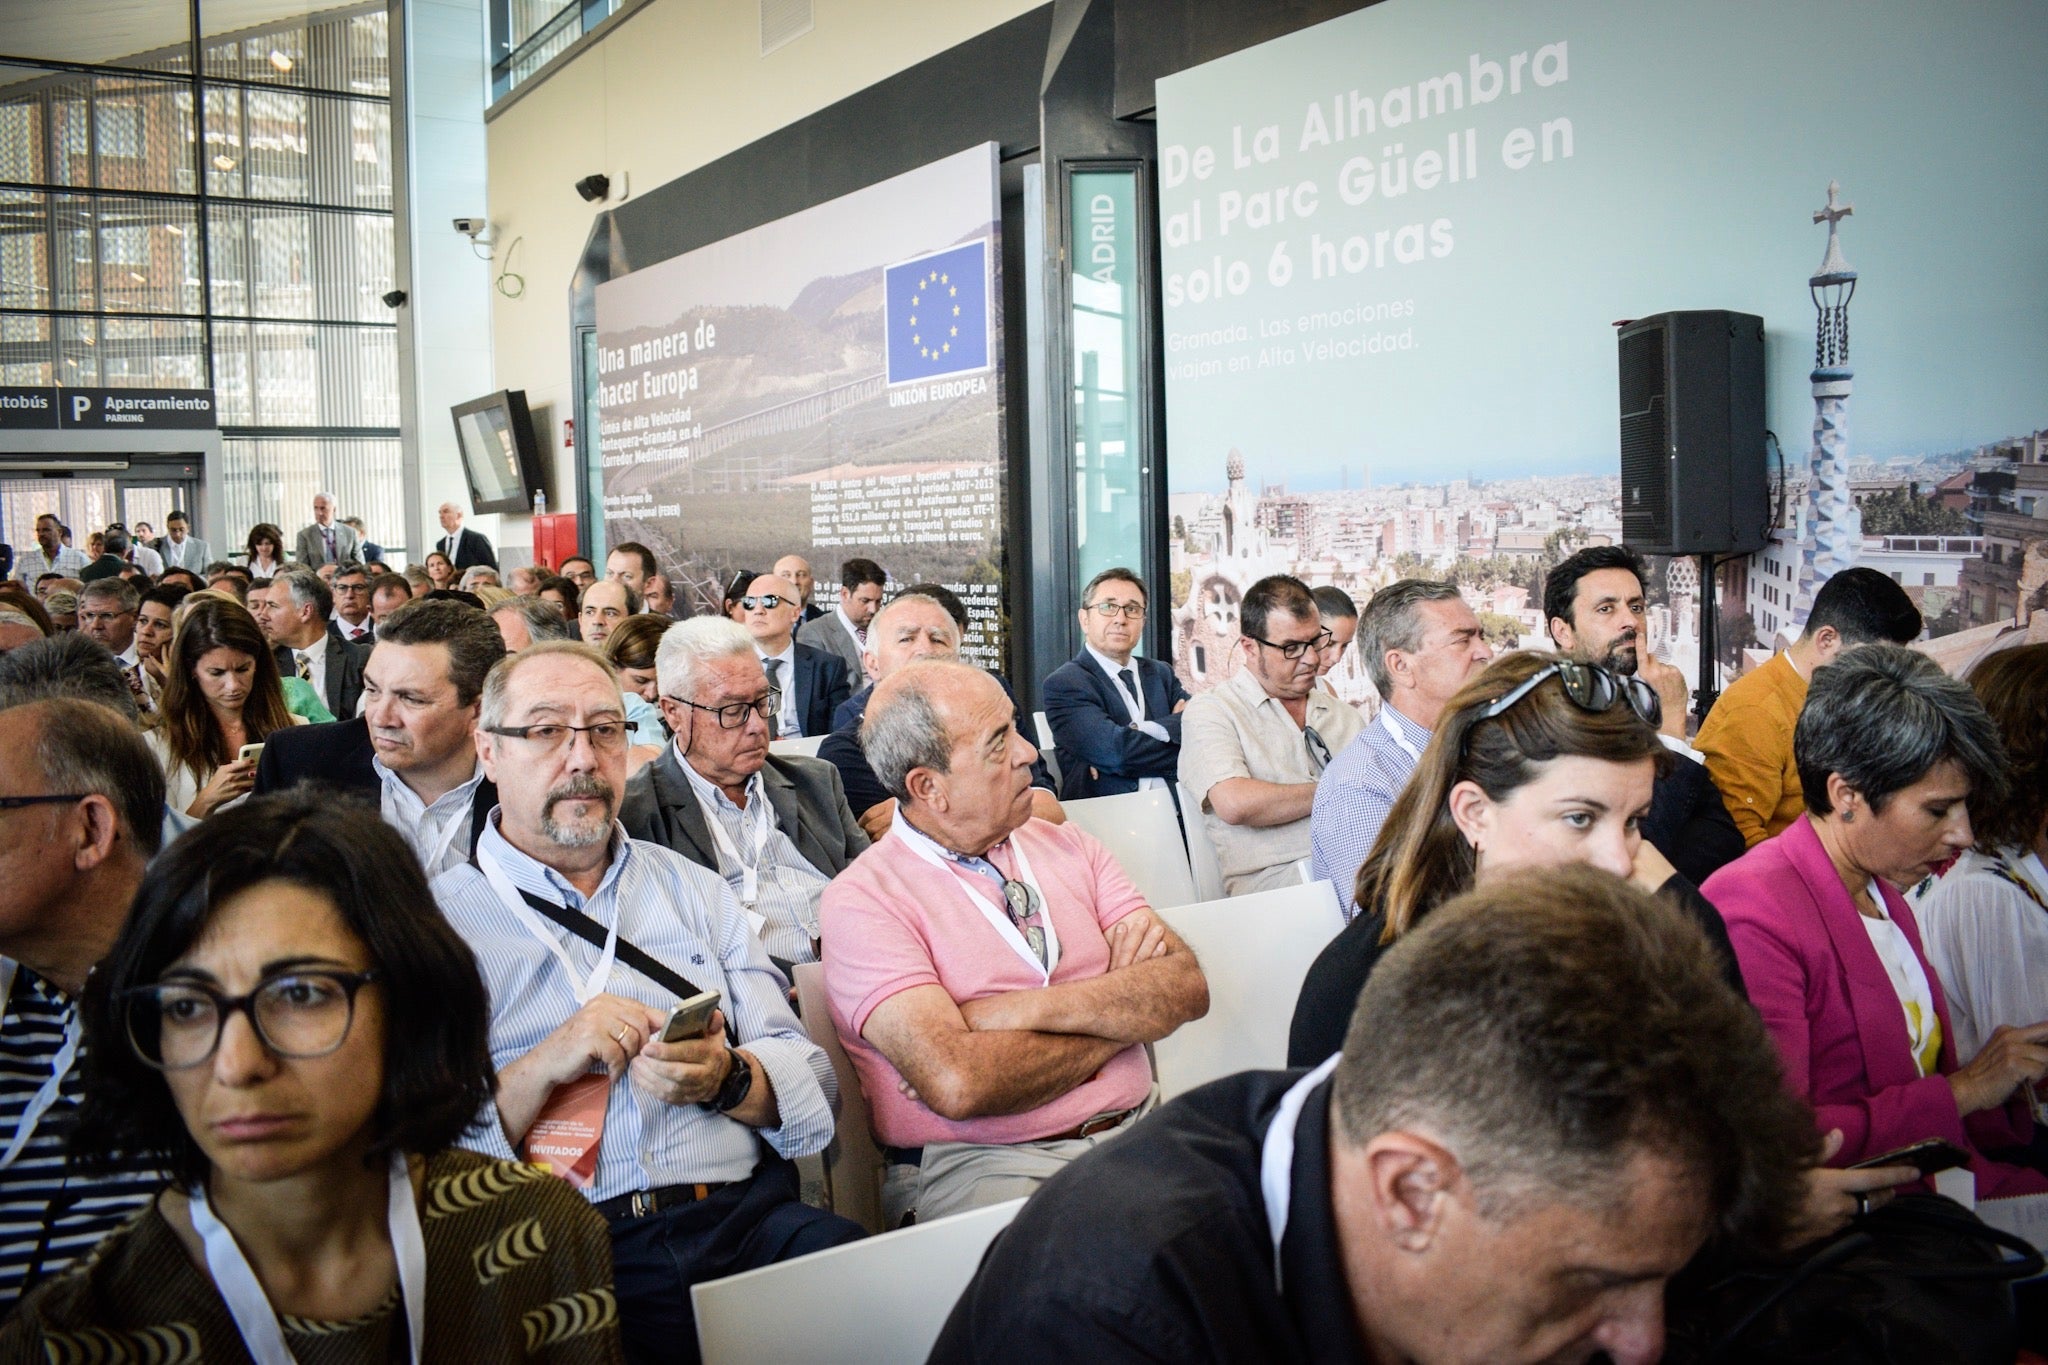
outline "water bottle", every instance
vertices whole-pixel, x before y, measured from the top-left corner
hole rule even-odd
[[[534,494],[533,503],[533,515],[538,518],[547,515],[547,497],[544,489],[537,489]]]

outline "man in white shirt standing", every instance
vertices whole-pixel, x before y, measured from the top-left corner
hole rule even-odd
[[[1142,639],[1147,606],[1147,589],[1132,570],[1114,567],[1097,575],[1084,589],[1078,617],[1085,643],[1082,651],[1047,678],[1043,691],[1046,714],[1060,755],[1063,801],[1169,786],[1178,771],[1182,713],[1191,697],[1167,663],[1133,654]]]
[[[38,516],[35,521],[36,546],[22,550],[15,561],[14,578],[33,590],[39,578],[49,572],[75,577],[85,568],[87,561],[81,551],[63,544],[63,526],[55,515],[46,513]]]
[[[845,560],[841,567],[841,586],[838,604],[834,611],[802,622],[795,635],[799,643],[835,654],[847,663],[849,680],[861,676],[868,628],[881,604],[886,583],[886,573],[874,560],[858,557]]]

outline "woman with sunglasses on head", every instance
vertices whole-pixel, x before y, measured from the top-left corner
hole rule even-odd
[[[496,1085],[488,1048],[488,1000],[471,953],[438,912],[416,858],[373,808],[286,794],[257,800],[191,832],[156,863],[119,938],[86,990],[85,1095],[71,1150],[85,1164],[125,1155],[155,1160],[172,1181],[152,1206],[70,1271],[37,1289],[0,1333],[0,1360],[166,1359],[258,1362],[619,1361],[607,1227],[580,1194],[537,1168],[496,1161],[452,1146],[488,1109]]]
[[[1943,1139],[1971,1154],[1978,1198],[2048,1192],[2048,1175],[1985,1158],[1984,1151],[2025,1148],[2033,1136],[2032,1091],[2048,1074],[2048,1022],[1994,1029],[1967,1061],[1960,1055],[1941,983],[1928,965],[1916,919],[1898,888],[1912,886],[1972,843],[1971,806],[1996,807],[2004,797],[2006,755],[1995,724],[1968,685],[1947,675],[1927,656],[1892,645],[1868,645],[1815,672],[1795,729],[1794,751],[1807,813],[1707,880],[1705,892],[1723,914],[1751,995],[1778,1047],[1791,1086],[1814,1105],[1822,1125],[1846,1134],[1839,1158],[1851,1162],[1931,1139]]]

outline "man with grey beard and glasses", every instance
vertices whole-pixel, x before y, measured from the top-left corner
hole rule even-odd
[[[470,861],[436,878],[432,888],[447,918],[473,949],[492,996],[491,1046],[500,1088],[467,1142],[483,1153],[543,1163],[581,1190],[610,1222],[618,1314],[629,1361],[693,1361],[698,1355],[688,1286],[858,1239],[858,1225],[800,1202],[793,1158],[823,1150],[835,1132],[836,1076],[789,1009],[782,980],[725,880],[669,849],[628,838],[615,818],[625,783],[628,733],[617,673],[597,651],[577,642],[547,640],[503,659],[486,678],[481,698],[476,750],[500,797]],[[719,998],[706,1023],[662,1042],[670,1009],[709,991]]]

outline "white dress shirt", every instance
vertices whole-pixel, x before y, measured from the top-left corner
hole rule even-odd
[[[309,681],[324,703],[328,694],[326,686],[326,652],[329,636],[324,631],[313,644],[300,649],[294,648],[295,662],[298,655],[306,659],[311,676]]]
[[[757,655],[766,663],[771,658],[780,661],[774,685],[780,689],[781,703],[777,726],[777,738],[802,736],[801,713],[798,706],[795,672],[794,638],[779,654],[769,655],[756,646]]]
[[[399,831],[418,855],[428,880],[468,861],[471,841],[474,796],[485,775],[480,761],[469,779],[428,805],[378,756],[373,755],[372,766],[382,785],[380,812],[385,822]]]
[[[1143,697],[1143,688],[1135,667],[1135,657],[1131,662],[1121,665],[1091,645],[1085,645],[1085,649],[1110,680],[1112,689],[1123,702],[1132,727],[1162,742],[1172,743],[1172,737],[1163,725],[1148,718]],[[1158,777],[1140,777],[1138,781],[1138,790],[1166,789],[1167,781]],[[1124,671],[1129,671],[1136,692],[1127,690],[1119,674]]]
[[[345,639],[352,643],[361,642],[371,628],[371,621],[367,611],[359,623],[352,624],[343,617],[337,607],[331,613],[330,619]]]

